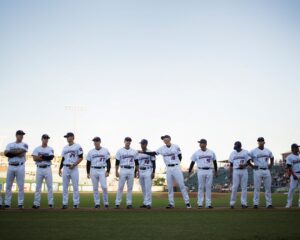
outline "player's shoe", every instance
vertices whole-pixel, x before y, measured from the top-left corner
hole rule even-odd
[[[146,208],[148,207],[144,204],[139,207],[141,208]]]
[[[243,204],[242,207],[243,209],[247,209],[248,207],[248,206]]]
[[[2,209],[2,205],[0,205],[0,209]]]
[[[100,205],[98,204],[97,205],[96,204],[94,208],[96,209],[99,209],[100,207]]]
[[[172,204],[168,204],[166,208],[167,209],[174,209],[174,206]]]
[[[153,207],[151,205],[147,205],[146,208],[147,209],[151,209]]]
[[[189,202],[188,204],[187,202],[186,207],[188,209],[192,208]]]
[[[78,209],[80,207],[77,205],[73,205],[73,209]]]
[[[108,203],[107,205],[106,203],[104,207],[106,208],[104,209],[106,209],[110,208],[109,207]]]
[[[47,206],[51,209],[54,207],[52,206],[54,205],[50,204]]]
[[[129,209],[133,209],[133,206],[131,205],[127,205],[127,207],[125,208]]]
[[[234,206],[232,205],[230,205],[230,209],[234,209]]]
[[[268,205],[267,208],[269,209],[273,209],[274,208],[273,205]]]
[[[258,205],[254,205],[253,207],[254,209],[258,209]]]
[[[5,205],[4,208],[7,209],[11,208],[11,206],[9,205]]]
[[[66,210],[64,209],[68,209],[68,206],[67,205],[63,205],[62,208],[62,209]]]
[[[213,206],[209,205],[211,206],[205,207],[208,209],[213,209]]]
[[[24,206],[22,205],[18,205],[18,209],[22,210],[23,208],[24,210]]]
[[[34,205],[31,207],[34,209],[39,209],[40,206]]]
[[[204,207],[202,205],[198,205],[198,209],[202,209]]]
[[[115,205],[115,209],[120,209],[120,206],[119,205]]]

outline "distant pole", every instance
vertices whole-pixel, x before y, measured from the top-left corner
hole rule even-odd
[[[73,130],[76,134],[77,127],[77,123],[78,113],[86,111],[86,106],[80,105],[66,105],[65,108],[66,111],[70,111],[73,115]]]

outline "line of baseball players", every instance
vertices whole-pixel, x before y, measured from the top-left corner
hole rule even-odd
[[[180,163],[182,159],[182,154],[179,146],[172,143],[169,134],[161,137],[165,145],[154,151],[148,150],[148,142],[145,138],[140,142],[142,150],[136,151],[130,147],[132,140],[129,136],[124,139],[124,147],[117,151],[115,175],[119,178],[118,188],[114,207],[119,210],[125,183],[127,184],[126,209],[132,209],[132,189],[135,176],[139,178],[143,194],[143,203],[141,208],[152,209],[152,198],[151,189],[156,167],[155,160],[155,155],[162,155],[167,169],[166,173],[167,177],[168,195],[169,203],[166,208],[170,209],[175,208],[173,182],[175,180],[180,189],[187,208],[191,208],[189,196],[184,183],[183,173],[180,168]],[[258,147],[249,152],[243,149],[240,141],[235,142],[234,149],[229,158],[230,164],[229,178],[232,179],[232,189],[230,201],[230,208],[234,208],[236,201],[236,195],[239,185],[242,191],[241,202],[242,208],[247,208],[247,198],[248,166],[254,169],[254,209],[259,207],[259,196],[262,180],[265,188],[266,208],[272,208],[271,185],[271,178],[270,169],[274,163],[273,153],[264,146],[266,141],[261,136],[258,140]],[[25,155],[28,150],[28,145],[22,141],[25,133],[19,129],[16,133],[16,141],[7,145],[4,153],[9,163],[6,181],[5,208],[11,208],[12,186],[15,177],[18,185],[18,207],[22,210],[24,202]],[[198,209],[203,207],[205,188],[205,208],[212,208],[211,192],[213,177],[218,175],[216,157],[215,153],[207,148],[207,142],[204,138],[198,141],[200,148],[192,155],[189,170],[190,177],[196,162],[198,181]],[[109,150],[101,146],[101,139],[97,137],[93,138],[94,148],[88,152],[86,159],[87,177],[92,180],[95,208],[100,208],[100,198],[98,188],[100,183],[102,190],[104,208],[109,208],[107,183],[106,178],[110,175],[111,164]],[[68,188],[71,179],[73,188],[73,208],[78,209],[80,202],[80,198],[78,186],[79,180],[78,164],[83,160],[83,151],[80,145],[74,142],[74,134],[70,132],[64,136],[68,143],[62,150],[62,159],[59,169],[59,173],[63,181],[63,196],[62,209],[68,209]],[[37,167],[36,176],[36,190],[34,198],[33,208],[38,209],[40,205],[42,183],[45,178],[48,191],[48,207],[53,209],[53,195],[51,162],[54,157],[54,151],[48,144],[49,136],[45,133],[41,138],[42,144],[33,150],[32,155]],[[299,148],[298,144],[292,144],[291,149],[292,153],[287,158],[287,167],[290,178],[290,185],[286,207],[290,208],[292,204],[293,194],[296,188],[300,188],[300,161]],[[2,200],[0,195],[0,208],[2,205]],[[299,208],[300,206],[300,195],[299,197]]]

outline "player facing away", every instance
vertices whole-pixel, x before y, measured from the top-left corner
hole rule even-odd
[[[176,181],[181,191],[183,198],[184,201],[186,205],[186,208],[191,208],[188,193],[185,186],[183,174],[180,168],[180,163],[182,159],[182,154],[180,148],[176,145],[171,143],[171,138],[169,135],[165,135],[160,138],[162,139],[165,144],[164,146],[160,147],[157,151],[153,152],[143,152],[143,153],[154,156],[157,155],[162,155],[166,166],[167,168],[167,179],[168,193],[168,197],[169,203],[166,208],[168,209],[172,209],[175,207],[174,194],[173,184],[174,180]]]
[[[88,152],[88,154],[86,158],[87,160],[86,171],[87,169],[87,178],[91,178],[93,186],[93,191],[95,207],[96,209],[100,208],[100,199],[98,187],[99,189],[99,182],[102,188],[103,202],[106,209],[109,208],[107,183],[106,179],[109,175],[111,167],[110,156],[109,150],[101,146],[101,141],[100,137],[94,137],[92,141],[94,142],[94,148]]]
[[[248,151],[243,149],[242,150],[242,146],[241,142],[238,141],[234,143],[234,150],[231,154],[229,158],[230,166],[229,175],[230,173],[229,178],[232,179],[232,189],[230,201],[230,208],[233,209],[236,201],[236,197],[237,191],[239,186],[241,186],[242,193],[241,194],[241,202],[242,208],[247,208],[247,190],[248,176],[248,172],[247,168],[248,164],[247,162],[251,159]]]
[[[130,147],[132,140],[130,137],[126,137],[124,141],[125,146],[117,151],[116,156],[116,164],[115,162],[116,167],[115,174],[117,178],[119,178],[118,188],[115,203],[115,208],[119,210],[121,202],[123,190],[124,189],[125,181],[127,184],[127,192],[126,199],[127,209],[132,209],[132,192],[134,180],[135,175],[138,168],[138,161],[136,160],[137,156],[137,151],[133,149]],[[120,171],[119,173],[119,169],[120,167]]]
[[[53,181],[52,176],[51,161],[53,160],[54,156],[54,150],[50,147],[48,146],[48,142],[50,138],[47,134],[45,134],[41,136],[42,145],[35,148],[32,154],[34,160],[36,164],[37,169],[36,170],[36,189],[34,197],[33,209],[37,209],[40,207],[41,193],[41,189],[44,178],[46,183],[48,192],[48,204],[49,208],[53,208]]]
[[[24,198],[24,191],[25,169],[26,153],[28,150],[28,145],[22,141],[25,134],[21,129],[16,132],[16,141],[8,144],[6,147],[4,154],[8,159],[9,166],[8,167],[6,181],[5,205],[5,208],[11,208],[12,191],[12,187],[15,177],[17,182],[18,190],[18,208],[23,210]]]
[[[251,160],[248,160],[248,165],[249,165],[253,168],[254,188],[253,202],[254,208],[258,208],[259,204],[260,196],[260,190],[262,181],[263,181],[265,189],[265,193],[266,205],[267,208],[273,208],[272,204],[271,187],[272,180],[270,170],[274,164],[274,157],[272,153],[269,149],[265,148],[265,140],[262,136],[257,139],[258,145],[259,146],[251,151],[250,150],[250,154]]]
[[[143,153],[139,153],[137,157],[138,162],[139,164],[139,168],[138,175],[143,194],[143,205],[139,208],[144,208],[151,209],[152,205],[152,190],[151,192],[152,184],[152,179],[154,178],[156,165],[155,160],[155,156],[151,156]],[[147,149],[148,143],[147,139],[142,139],[140,143],[142,152],[149,152],[148,147]]]
[[[80,200],[78,183],[79,185],[79,176],[78,165],[83,159],[83,152],[82,147],[74,142],[74,135],[71,131],[64,136],[67,140],[68,144],[63,149],[62,154],[62,158],[59,170],[59,176],[62,176],[63,180],[63,202],[62,209],[68,209],[68,189],[70,180],[72,181],[73,191],[73,208],[76,209],[79,207]]]
[[[217,176],[217,164],[216,157],[215,153],[211,150],[207,149],[207,140],[205,139],[201,139],[202,140],[198,141],[200,148],[200,149],[195,152],[192,156],[191,159],[191,163],[189,169],[189,177],[191,173],[195,163],[196,162],[198,170],[197,169],[198,185],[198,208],[202,208],[203,206],[204,194],[204,187],[206,191],[205,195],[206,203],[206,208],[210,208],[209,209],[213,208],[211,204],[211,191],[213,179],[213,175]],[[213,171],[213,167],[214,169],[214,174]]]
[[[287,199],[287,203],[286,208],[291,208],[292,206],[293,195],[296,188],[298,187],[299,191],[299,195],[298,206],[300,209],[300,162],[299,149],[299,145],[294,143],[294,144],[291,145],[291,149],[292,153],[286,158],[286,162],[288,171],[288,175],[290,176],[290,185]]]

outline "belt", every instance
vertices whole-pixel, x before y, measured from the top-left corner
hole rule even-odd
[[[267,168],[260,168],[259,166],[258,170],[267,170]]]
[[[141,167],[138,169],[143,170],[151,169],[153,167]]]
[[[69,167],[73,166],[70,164],[64,164],[63,166]]]
[[[207,167],[201,168],[200,167],[197,169],[206,170],[210,170],[212,168]]]
[[[135,167],[131,166],[126,166],[128,165],[125,166],[121,166],[121,168],[129,169],[133,169]]]
[[[178,165],[179,164],[169,164],[166,166],[170,167],[174,167]]]
[[[300,171],[296,171],[298,172],[294,172],[296,173],[300,173]]]
[[[19,166],[24,164],[22,163],[9,163],[9,165],[14,166]]]
[[[106,167],[104,166],[91,166],[91,168],[98,169],[104,169]]]
[[[47,168],[51,166],[49,165],[44,165],[40,166],[36,166],[39,168]]]

